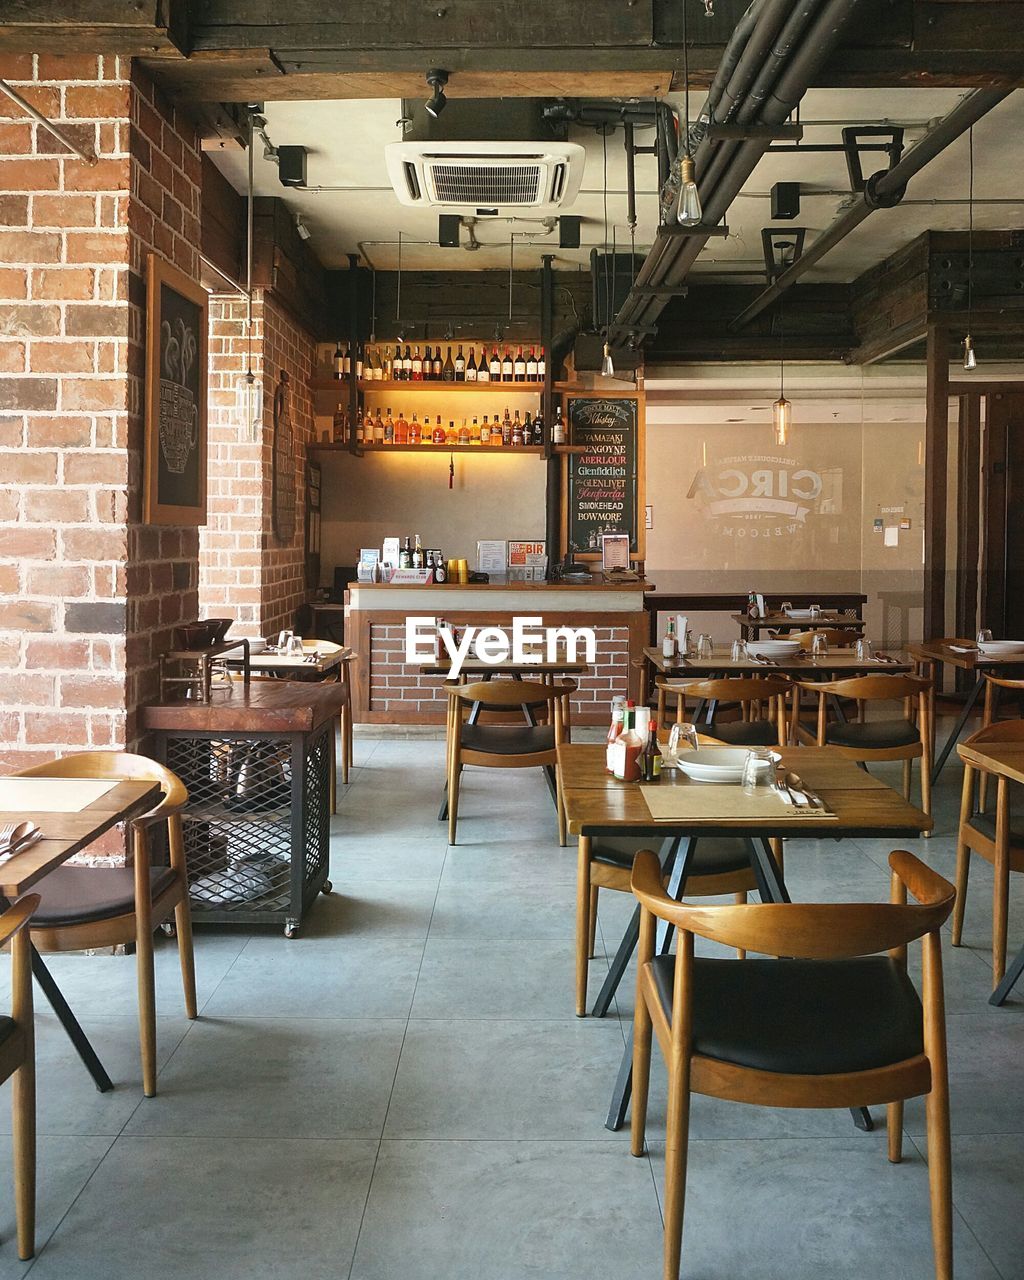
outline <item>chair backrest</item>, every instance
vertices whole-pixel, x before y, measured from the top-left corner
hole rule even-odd
[[[742,676],[693,681],[673,682],[659,678],[656,682],[659,688],[664,688],[668,693],[677,694],[683,693],[688,698],[746,703],[787,695],[792,687],[790,682],[780,677]]]
[[[870,674],[817,683],[804,681],[798,682],[800,688],[820,695],[831,694],[863,701],[875,701],[894,700],[916,697],[926,692],[932,685],[927,678],[911,675],[889,674]]]
[[[987,673],[984,678],[987,684],[1010,690],[1024,691],[1024,679],[1017,679],[1002,677],[998,677]]]
[[[888,858],[898,890],[904,897],[907,888],[918,902],[818,904],[755,904],[735,906],[693,906],[678,902],[665,892],[658,857],[647,849],[636,854],[631,877],[632,891],[646,910],[686,932],[733,947],[766,954],[799,958],[832,959],[869,955],[905,947],[907,943],[939,928],[951,911],[956,894],[952,885],[907,851],[895,851]]]
[[[1024,741],[1024,720],[1016,720],[998,721],[979,729],[962,741],[961,745],[970,745],[989,742],[1007,742]]]
[[[161,785],[163,796],[160,802],[147,816],[153,817],[172,807],[179,807],[187,801],[188,795],[185,785],[174,773],[162,764],[143,755],[122,751],[90,751],[71,754],[20,771],[19,776],[33,776],[155,781]]]
[[[447,686],[449,695],[469,703],[482,703],[493,708],[515,708],[527,704],[558,701],[565,691],[536,681],[503,680],[479,681],[461,686]]]
[[[857,638],[853,630],[840,628],[821,628],[817,630],[780,634],[779,638],[798,642],[802,650],[811,650],[815,635],[824,635],[829,646],[833,648],[851,648]]]

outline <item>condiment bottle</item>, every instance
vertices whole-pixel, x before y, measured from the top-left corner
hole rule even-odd
[[[657,721],[651,720],[642,758],[642,775],[645,782],[655,782],[660,780],[661,772],[662,758],[657,736]]]
[[[624,712],[623,731],[614,745],[614,777],[627,782],[636,781],[641,777],[640,758],[644,743],[634,724],[636,708],[634,703],[627,701]]]
[[[606,772],[614,773],[613,760],[613,747],[622,732],[623,724],[623,717],[626,699],[621,695],[617,695],[612,699],[611,712],[611,721],[606,740]]]
[[[666,632],[662,642],[662,656],[667,659],[672,659],[676,658],[678,651],[678,647],[675,632],[675,624],[673,619],[669,619]]]

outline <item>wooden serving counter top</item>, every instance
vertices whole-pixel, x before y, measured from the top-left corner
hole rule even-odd
[[[344,685],[332,683],[313,683],[284,680],[252,681],[248,688],[240,681],[212,686],[210,703],[191,701],[150,704],[140,709],[141,725],[147,731],[194,731],[224,733],[309,733],[339,714],[349,693]]]
[[[498,614],[536,613],[553,614],[629,613],[643,610],[643,596],[648,584],[643,580],[626,582],[610,581],[595,576],[590,582],[510,582],[505,580],[482,583],[447,583],[438,585],[374,583],[349,583],[348,592],[352,611],[374,613],[389,611],[411,614],[442,613],[447,617],[454,612],[483,613],[494,616],[495,623],[502,621]]]
[[[644,579],[625,581],[596,575],[588,581],[511,581],[505,580],[482,582],[432,584],[428,586],[416,583],[374,583],[354,581],[348,584],[350,591],[427,590],[434,592],[497,591],[526,591],[530,592],[557,591],[584,591],[588,590],[646,592],[654,589],[653,584]]]

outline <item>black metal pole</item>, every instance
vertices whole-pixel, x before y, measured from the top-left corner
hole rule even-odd
[[[553,300],[554,286],[552,264],[554,255],[546,254],[542,257],[541,280],[541,344],[545,354],[545,373],[542,397],[542,414],[545,425],[545,455],[547,471],[545,501],[545,534],[548,559],[549,575],[558,558],[561,521],[561,458],[554,453],[551,442],[554,403],[553,384],[555,373],[553,348]]]
[[[357,453],[355,426],[359,405],[359,389],[356,374],[356,356],[359,333],[358,278],[357,266],[359,261],[359,255],[350,253],[348,257],[350,277],[349,302],[349,350],[350,364],[349,387],[349,448],[352,453]]]

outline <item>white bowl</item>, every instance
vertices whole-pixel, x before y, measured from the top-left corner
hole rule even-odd
[[[980,651],[984,654],[996,654],[1018,652],[1024,651],[1024,640],[993,640],[991,641],[979,641],[978,646]]]
[[[718,784],[733,784],[741,782],[743,770],[748,754],[748,748],[702,748],[696,752],[686,750],[679,754],[671,764],[682,771],[693,781]],[[763,762],[763,769],[773,768],[780,758],[777,754],[773,753],[771,759]]]

